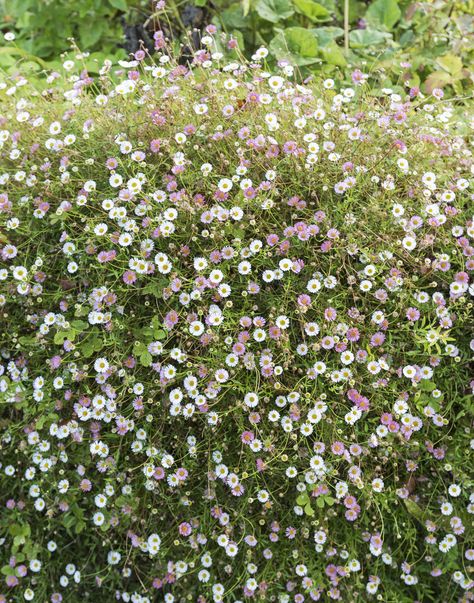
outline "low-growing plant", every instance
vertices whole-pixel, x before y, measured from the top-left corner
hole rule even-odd
[[[30,81],[18,71],[0,84],[0,278],[1,572],[0,601],[199,601],[379,601],[400,603],[472,600],[472,448],[472,388],[469,365],[474,345],[471,334],[474,257],[472,203],[472,114],[435,88],[431,94],[371,90],[363,70],[353,70],[351,86],[329,78],[301,83],[296,68],[284,60],[274,73],[267,68],[268,49],[260,47],[249,62],[210,26],[190,66],[176,64],[163,39],[155,64],[140,50],[129,62],[103,62],[93,78],[80,52],[57,71]]]

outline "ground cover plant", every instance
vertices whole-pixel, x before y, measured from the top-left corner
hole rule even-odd
[[[472,517],[474,502],[472,471],[472,321],[473,267],[472,114],[437,88],[428,97],[415,88],[372,90],[362,69],[351,72],[351,86],[332,79],[302,81],[298,70],[283,60],[274,72],[267,71],[267,48],[261,47],[248,61],[210,26],[192,65],[179,65],[168,53],[165,38],[153,63],[142,50],[118,66],[105,61],[92,77],[80,52],[44,78],[30,81],[18,71],[1,82],[0,137],[0,499],[1,601],[130,601],[136,602],[338,601],[430,602],[472,600]]]

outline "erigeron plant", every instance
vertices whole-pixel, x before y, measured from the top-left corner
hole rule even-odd
[[[28,82],[21,74],[2,83],[0,180],[1,332],[0,388],[2,441],[1,472],[2,579],[0,601],[71,602],[89,600],[148,602],[375,600],[390,602],[470,600],[472,560],[468,531],[473,511],[470,377],[473,255],[472,153],[459,108],[435,90],[432,97],[371,94],[361,76],[350,89],[332,80],[302,82],[287,63],[275,74],[267,73],[263,48],[249,61],[228,62],[223,54],[198,51],[191,66],[178,65],[164,48],[155,65],[141,52],[122,65],[105,64],[96,80],[83,69],[80,56],[41,82]]]

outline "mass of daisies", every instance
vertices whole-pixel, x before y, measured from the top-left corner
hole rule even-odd
[[[138,51],[127,61],[86,66],[87,54],[72,53],[58,70],[31,81],[19,70],[0,78],[0,602],[254,602],[304,603],[315,601],[409,603],[474,601],[472,392],[474,228],[472,119],[465,101],[447,98],[436,88],[430,96],[401,82],[395,89],[370,85],[366,71],[354,68],[350,78],[305,79],[288,61],[269,68],[265,47],[248,59],[210,26],[199,49],[187,63],[172,55],[163,34],[155,34],[156,55]]]

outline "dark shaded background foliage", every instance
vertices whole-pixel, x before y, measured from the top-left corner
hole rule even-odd
[[[474,0],[431,0],[424,2],[409,0],[245,0],[167,0],[164,10],[156,10],[156,3],[141,0],[0,0],[0,27],[3,32],[14,31],[17,36],[17,49],[0,48],[0,66],[11,71],[19,58],[31,64],[31,70],[44,68],[43,60],[53,64],[69,44],[68,39],[73,37],[80,48],[89,51],[93,59],[124,58],[139,47],[141,39],[147,48],[153,49],[153,33],[160,29],[178,45],[194,28],[202,32],[206,24],[213,23],[220,29],[233,35],[247,55],[263,44],[269,48],[271,60],[289,59],[299,67],[304,75],[314,72],[331,73],[356,66],[371,74],[376,69],[380,86],[405,85],[429,92],[435,87],[441,87],[451,94],[462,95],[469,91],[473,84],[472,68],[474,53]],[[349,29],[345,40],[344,10],[348,13]],[[195,46],[199,41],[199,32],[191,34]],[[345,51],[345,41],[350,49]]]

